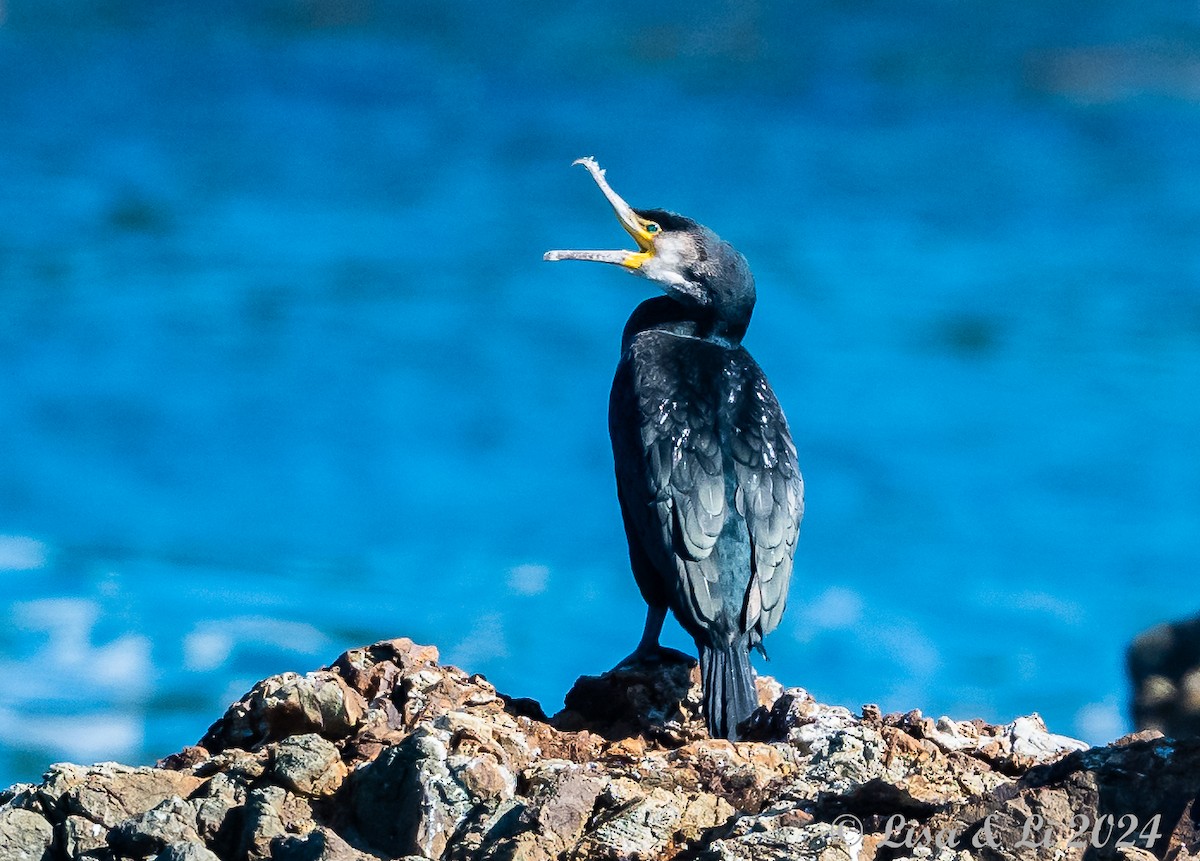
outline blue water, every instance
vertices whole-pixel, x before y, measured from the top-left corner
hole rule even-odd
[[[594,154],[633,205],[673,207],[712,226],[750,258],[761,297],[747,343],[773,381],[796,435],[809,496],[790,608],[761,668],[830,702],[1003,720],[1038,709],[1054,729],[1102,743],[1126,730],[1122,648],[1142,626],[1195,612],[1200,533],[1200,7],[1161,0],[991,4],[942,2],[674,3],[468,5],[326,0],[143,4],[125,0],[8,0],[0,41],[0,785],[35,777],[54,759],[150,761],[197,739],[228,702],[266,673],[315,668],[351,645],[400,634],[442,646],[443,656],[553,710],[577,674],[607,669],[635,644],[644,608],[629,576],[606,435],[606,399],[624,317],[653,288],[608,267],[542,263],[544,249],[622,243],[620,227],[574,158]]]

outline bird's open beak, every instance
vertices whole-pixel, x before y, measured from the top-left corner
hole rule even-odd
[[[654,241],[657,225],[643,219],[618,195],[612,190],[605,179],[605,172],[591,156],[576,160],[573,164],[582,164],[588,171],[613,208],[620,222],[637,244],[639,251],[613,250],[553,250],[545,253],[544,261],[570,260],[583,260],[617,264],[636,271],[654,254]],[[655,232],[647,230],[648,224]]]

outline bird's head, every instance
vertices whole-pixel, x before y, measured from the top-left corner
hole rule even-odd
[[[667,294],[700,317],[711,319],[717,329],[740,335],[748,324],[755,300],[754,281],[744,257],[712,231],[689,218],[663,210],[649,209],[635,210],[613,191],[605,179],[605,172],[590,156],[574,162],[585,167],[608,200],[621,224],[637,244],[637,250],[552,250],[543,255],[546,261],[580,260],[610,263],[658,283]]]

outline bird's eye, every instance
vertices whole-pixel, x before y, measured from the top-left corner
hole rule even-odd
[[[651,234],[655,234],[659,232],[661,228],[657,223],[651,222],[647,222],[644,228],[647,233]]]

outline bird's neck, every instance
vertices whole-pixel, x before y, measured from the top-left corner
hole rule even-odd
[[[749,310],[733,321],[718,315],[711,307],[702,308],[684,304],[668,296],[659,296],[647,300],[638,305],[627,321],[622,338],[622,348],[626,349],[636,335],[648,331],[660,331],[680,336],[708,341],[729,348],[739,346],[749,321]]]

